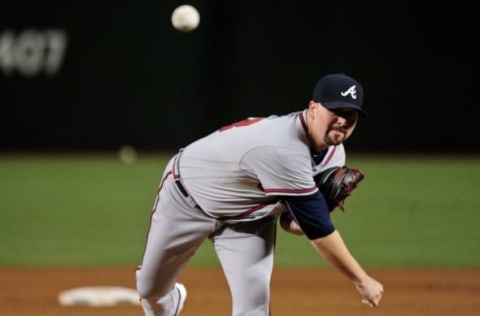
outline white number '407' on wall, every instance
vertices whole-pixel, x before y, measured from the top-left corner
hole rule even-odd
[[[53,76],[57,74],[61,67],[67,47],[68,37],[66,31],[59,29],[49,29],[45,30],[27,29],[16,32],[12,30],[8,29],[0,32],[0,71],[7,76],[14,74],[15,72],[20,75],[30,77],[43,73],[48,76]]]

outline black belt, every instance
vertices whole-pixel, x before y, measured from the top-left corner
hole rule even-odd
[[[181,192],[184,196],[184,197],[188,198],[190,195],[186,190],[184,186],[183,185],[180,180],[176,180],[174,181]]]
[[[185,198],[187,202],[190,206],[192,206],[201,210],[200,206],[198,205],[191,195],[186,189],[182,183],[180,176],[178,164],[180,157],[182,153],[182,150],[180,150],[176,157],[174,161],[172,170],[174,181],[180,191]]]
[[[176,179],[178,180],[174,180],[174,181],[178,188],[181,192],[183,196],[187,199],[189,199],[194,203],[193,206],[198,209],[203,211],[199,205],[195,202],[193,198],[188,192],[185,188],[183,184],[182,184],[180,179]]]

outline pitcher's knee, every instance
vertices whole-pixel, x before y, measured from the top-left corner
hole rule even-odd
[[[265,316],[269,316],[270,294],[269,287],[258,286],[254,289],[247,290],[241,295],[236,295],[233,300],[233,315]]]

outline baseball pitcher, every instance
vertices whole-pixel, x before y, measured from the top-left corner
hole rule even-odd
[[[186,264],[205,239],[211,240],[227,280],[232,296],[232,315],[270,315],[270,283],[273,266],[274,246],[276,234],[276,220],[280,218],[281,227],[295,234],[304,234],[310,241],[314,249],[326,259],[352,282],[366,305],[373,307],[379,306],[384,287],[366,272],[351,254],[331,220],[330,213],[336,207],[343,209],[345,200],[364,176],[361,171],[345,166],[345,152],[342,143],[349,138],[356,126],[360,115],[366,115],[362,107],[363,89],[355,79],[342,73],[323,76],[315,86],[312,98],[305,110],[287,115],[251,118],[223,127],[183,148],[170,160],[164,171],[153,208],[143,260],[136,272],[137,288],[145,316],[179,315],[187,296],[186,287],[177,281]]]

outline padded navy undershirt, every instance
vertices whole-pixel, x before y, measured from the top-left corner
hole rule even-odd
[[[291,197],[293,196],[285,197],[285,204],[288,210],[292,215],[307,237],[311,240],[318,238],[324,237],[335,231],[335,228],[331,220],[329,208],[322,193],[318,191],[312,195]]]

